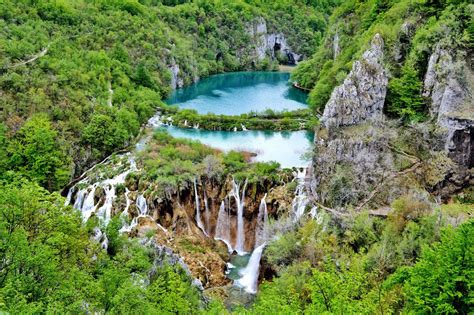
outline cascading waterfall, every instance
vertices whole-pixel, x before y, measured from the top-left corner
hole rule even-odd
[[[225,203],[226,202],[222,201],[219,210],[214,240],[219,240],[223,242],[227,245],[229,253],[232,253],[233,251],[230,238],[230,213],[226,210]]]
[[[258,280],[260,262],[263,251],[266,244],[265,243],[255,248],[251,255],[248,263],[245,269],[244,269],[239,273],[243,276],[240,279],[236,280],[235,284],[240,287],[244,288],[247,293],[254,294],[257,292]]]
[[[64,205],[66,206],[70,204],[71,202],[72,196],[75,190],[76,189],[72,188],[70,189],[69,189],[66,199],[65,203]]]
[[[209,236],[211,234],[210,227],[210,218],[211,214],[209,208],[205,185],[203,183],[203,186],[204,196],[203,196],[205,208],[205,213],[206,231]]]
[[[266,227],[268,219],[268,212],[266,203],[266,199],[265,201],[267,195],[265,194],[263,198],[262,198],[259,206],[259,210],[257,220],[255,239],[255,247],[257,247],[263,244],[266,240]]]
[[[193,184],[194,182],[195,201],[196,213],[195,217],[197,225],[202,231],[207,237],[208,235],[206,231],[205,228],[201,219],[200,210],[200,206],[199,197],[197,189],[197,184],[196,179],[195,178]]]
[[[298,222],[303,215],[306,208],[309,202],[309,199],[306,193],[305,185],[306,173],[306,169],[298,170],[296,174],[297,186],[295,192],[295,196],[292,202],[293,218],[293,222]]]
[[[238,273],[243,276],[235,282],[236,285],[243,288],[247,293],[254,294],[257,292],[258,281],[260,261],[262,256],[263,250],[266,244],[266,229],[268,218],[268,212],[266,202],[266,193],[260,203],[256,229],[255,233],[255,246],[248,263],[246,267]]]
[[[82,205],[80,209],[81,211],[84,222],[86,222],[95,210],[95,189],[96,189],[95,185],[93,185],[90,190]]]
[[[103,220],[103,221],[106,226],[110,222],[112,209],[113,205],[113,202],[116,197],[115,190],[115,186],[113,185],[108,185],[104,187],[105,195],[105,200],[103,206],[99,208],[97,214],[99,218]]]
[[[103,187],[105,194],[104,204],[97,210],[97,216],[107,225],[111,218],[111,212],[116,195],[116,191],[115,189],[117,185],[125,183],[126,176],[132,171],[137,170],[135,159],[128,153],[128,159],[130,166],[127,170],[111,179],[107,179],[93,184],[79,191],[78,192],[73,207],[81,211],[84,222],[86,222],[94,212],[96,208],[95,201],[95,191],[97,187]],[[72,196],[72,192],[76,189],[73,186],[68,193]],[[79,184],[87,183],[87,178],[86,178],[78,183]]]
[[[136,205],[139,211],[139,214],[142,216],[146,216],[148,213],[148,206],[145,197],[142,195],[144,194],[139,194],[136,201]]]
[[[246,179],[243,187],[241,196],[239,196],[240,190],[240,185],[236,183],[234,179],[232,181],[232,189],[230,194],[235,200],[237,207],[237,235],[236,240],[235,249],[239,255],[245,255],[246,253],[244,248],[245,244],[244,223],[243,216],[244,208],[245,194],[247,183],[247,179]]]

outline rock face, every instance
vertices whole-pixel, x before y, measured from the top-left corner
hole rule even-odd
[[[405,127],[385,118],[383,112],[388,80],[386,70],[382,67],[383,43],[381,36],[376,35],[372,41],[372,45],[355,64],[343,84],[334,90],[323,114],[321,127],[317,132],[315,138],[315,152],[313,163],[312,195],[316,201],[338,211],[343,211],[349,208],[359,210],[363,207],[375,208],[385,206],[404,194],[410,194],[419,199],[425,199],[428,195],[428,191],[444,199],[468,185],[473,184],[474,128],[474,104],[472,95],[474,78],[472,66],[466,62],[463,53],[457,52],[457,57],[448,49],[438,45],[429,59],[428,67],[424,82],[423,96],[431,101],[430,111],[432,122]],[[409,26],[405,25],[399,41],[409,39],[411,32]],[[435,133],[431,132],[435,126]]]
[[[321,121],[326,128],[334,128],[352,125],[370,120],[373,121],[379,121],[383,120],[383,107],[387,90],[388,78],[387,73],[383,67],[382,63],[383,53],[383,39],[378,33],[373,39],[370,49],[365,52],[360,60],[353,64],[352,70],[346,78],[343,84],[335,88],[331,95],[330,99],[326,105]]]
[[[276,58],[278,53],[285,54],[288,58],[288,62],[291,64],[295,64],[302,59],[302,56],[294,51],[292,49],[288,44],[284,34],[277,32],[268,32],[266,22],[262,17],[254,21],[247,27],[249,36],[254,39],[256,57],[258,60],[262,60],[266,57]]]
[[[180,72],[180,69],[178,63],[177,65],[174,59],[172,59],[172,63],[171,64],[168,68],[171,73],[171,85],[172,89],[181,88],[184,86],[184,80],[179,76]]]
[[[326,106],[321,120],[322,127],[315,135],[315,154],[313,162],[313,180],[311,185],[313,197],[319,202],[340,210],[344,209],[349,205],[356,205],[368,197],[369,193],[384,183],[384,179],[395,169],[395,164],[398,160],[389,147],[389,142],[397,135],[388,127],[380,124],[384,119],[383,109],[388,81],[387,73],[382,64],[383,52],[383,40],[378,33],[373,39],[370,47],[363,55],[361,59],[355,62],[351,71],[342,85],[335,88]]]
[[[425,75],[423,95],[431,100],[430,113],[438,128],[438,132],[442,135],[445,150],[450,158],[464,168],[472,168],[474,165],[474,101],[472,93],[474,89],[474,74],[472,69],[463,59],[455,60],[451,52],[439,45],[435,49],[429,60],[427,73]]]

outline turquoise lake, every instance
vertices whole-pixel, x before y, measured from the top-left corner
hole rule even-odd
[[[212,113],[230,115],[238,115],[251,112],[261,112],[268,108],[277,111],[302,109],[307,108],[306,102],[307,94],[291,86],[289,79],[291,74],[284,72],[235,72],[215,75],[202,79],[196,83],[184,88],[175,90],[172,94],[165,102],[170,105],[176,105],[181,108],[197,110],[200,114]]]
[[[176,104],[181,108],[190,108],[195,109],[200,113],[211,113],[236,115],[253,111],[262,111],[268,108],[277,111],[307,108],[306,102],[307,94],[292,87],[289,81],[289,73],[277,72],[239,72],[215,75],[204,79],[188,87],[176,90],[167,101],[168,104]],[[283,167],[298,167],[307,166],[309,162],[303,155],[311,150],[314,136],[314,132],[306,131],[212,131],[189,128],[180,128],[172,126],[164,126],[173,137],[192,139],[226,152],[233,150],[242,150],[257,154],[252,160],[264,162],[276,161]]]

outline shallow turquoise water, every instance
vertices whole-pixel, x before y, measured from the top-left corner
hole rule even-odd
[[[307,108],[306,102],[307,94],[295,88],[288,82],[290,74],[282,72],[235,72],[215,75],[203,79],[194,84],[184,88],[175,90],[171,96],[166,101],[167,104],[175,104],[181,108],[190,109],[194,109],[203,114],[210,113],[232,115],[237,115],[254,111],[260,112],[266,109],[271,109],[275,111],[292,110]]]
[[[283,167],[299,167],[306,166],[309,162],[301,156],[311,149],[314,133],[307,131],[281,132],[267,131],[211,131],[195,129],[188,129],[173,127],[165,127],[173,137],[198,140],[202,143],[224,151],[237,150],[243,150],[256,153],[257,155],[254,160],[263,162],[274,161],[278,162]]]

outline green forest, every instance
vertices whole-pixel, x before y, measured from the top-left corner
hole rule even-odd
[[[318,130],[326,103],[370,45],[375,34],[381,34],[385,43],[384,65],[390,75],[383,113],[405,131],[421,126],[428,144],[440,152],[443,148],[435,132],[430,99],[422,93],[430,56],[438,45],[446,45],[457,59],[465,59],[473,74],[474,32],[474,5],[468,0],[93,0],[0,0],[0,209],[0,314],[17,314],[471,314],[474,309],[474,204],[473,151],[474,127],[468,127],[471,150],[467,173],[461,180],[451,174],[435,183],[462,182],[462,188],[450,190],[447,198],[437,197],[435,184],[425,194],[417,193],[434,177],[455,163],[445,157],[435,160],[435,170],[408,183],[414,191],[402,190],[382,207],[350,207],[340,211],[330,204],[318,204],[319,214],[285,226],[288,213],[272,211],[268,220],[275,236],[267,242],[260,266],[259,291],[243,302],[222,295],[220,289],[196,286],[194,269],[188,270],[179,256],[183,248],[190,253],[212,251],[225,258],[229,255],[211,239],[183,245],[187,236],[194,241],[197,235],[174,235],[165,243],[157,245],[158,233],[138,236],[120,232],[125,220],[115,214],[106,225],[93,216],[85,222],[73,203],[66,202],[67,191],[82,181],[84,172],[94,167],[111,178],[121,172],[100,165],[108,156],[112,163],[124,152],[134,150],[142,137],[149,139],[136,158],[141,171],[133,170],[114,189],[123,197],[133,187],[160,201],[176,197],[183,213],[188,210],[182,200],[193,201],[197,177],[209,185],[228,187],[230,180],[250,185],[247,198],[256,198],[264,188],[273,193],[272,203],[292,209],[291,198],[299,191],[291,169],[283,169],[278,162],[251,162],[249,152],[223,152],[192,140],[174,138],[162,130],[150,132],[145,124],[158,112],[176,122],[176,128],[185,128],[183,121],[210,130],[228,130],[244,125],[253,130],[276,131]],[[286,54],[265,52],[261,59],[256,52],[258,37],[254,32],[264,20],[267,33],[285,34],[286,44],[303,56],[291,73],[291,81],[308,91],[308,108],[294,111],[267,110],[236,115],[203,114],[167,105],[164,100],[171,95],[178,79],[185,87],[213,74],[242,71],[278,71],[279,67],[291,63]],[[357,185],[341,163],[331,170],[332,196],[350,199],[350,185]],[[405,157],[431,161],[434,155],[420,143],[413,153],[400,142],[397,148]],[[106,249],[96,240],[98,231],[107,237]],[[471,104],[461,115],[466,122],[474,111]],[[171,255],[163,248],[176,244],[179,250]],[[154,220],[164,222],[159,216],[168,211],[160,208]],[[363,129],[364,140],[377,137]],[[177,223],[166,227],[172,232],[181,228]],[[179,66],[178,78],[173,77],[172,67]],[[305,153],[313,164],[314,151]],[[409,167],[398,165],[400,174]],[[102,199],[97,191],[91,198]],[[382,216],[377,210],[389,208]]]

